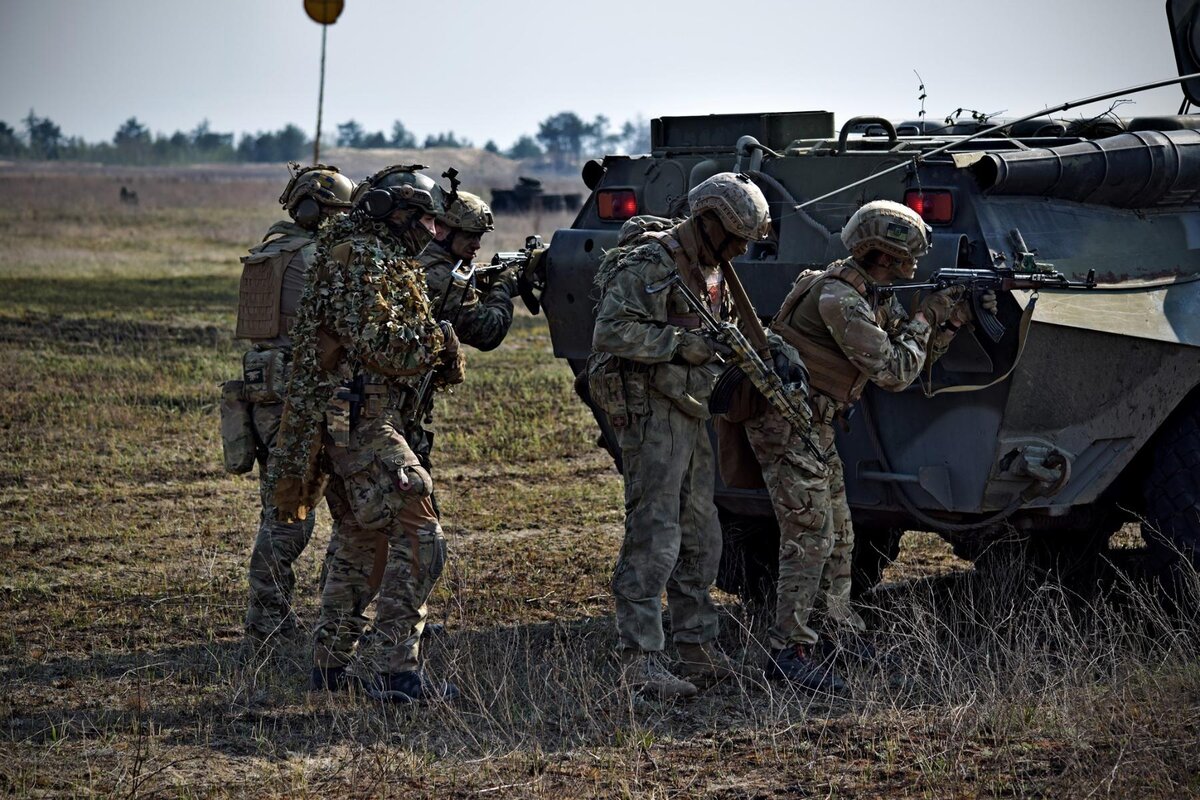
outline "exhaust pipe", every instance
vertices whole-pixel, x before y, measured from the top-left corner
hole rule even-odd
[[[988,153],[970,166],[982,190],[988,195],[1021,195],[1042,196],[1123,208],[1184,205],[1196,202],[1200,193],[1200,131],[1191,130],[1129,132],[1103,139],[1053,147],[1011,152]]]

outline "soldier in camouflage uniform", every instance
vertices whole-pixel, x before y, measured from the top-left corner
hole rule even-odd
[[[324,490],[334,519],[337,542],[324,585],[309,688],[334,692],[348,686],[347,672],[366,621],[364,613],[373,596],[370,577],[378,535],[386,537],[389,551],[378,591],[373,635],[358,654],[367,674],[360,681],[370,696],[396,703],[455,697],[458,690],[450,683],[431,681],[419,667],[419,644],[429,595],[445,564],[445,539],[431,500],[432,480],[403,435],[414,409],[418,384],[433,369],[438,385],[462,381],[462,359],[452,327],[434,321],[424,289],[423,273],[413,258],[431,239],[435,216],[442,211],[442,189],[413,167],[396,166],[374,175],[349,216],[323,226],[295,328],[295,358],[279,440],[274,498],[280,513],[303,519]],[[327,490],[321,474],[330,473]]]
[[[675,288],[655,292],[655,286],[678,271],[694,293],[708,300],[717,315],[729,316],[720,264],[744,252],[750,240],[763,238],[769,226],[769,209],[761,191],[744,176],[723,172],[695,186],[689,194],[692,217],[661,232],[646,231],[631,244],[606,253],[596,280],[601,293],[589,367],[593,397],[616,428],[623,459],[626,506],[625,536],[612,582],[620,647],[621,682],[629,688],[664,697],[687,697],[697,693],[697,683],[708,684],[736,673],[733,664],[716,647],[718,616],[709,591],[715,579],[721,551],[721,530],[713,500],[713,454],[706,425],[708,399],[717,370],[718,350]],[[664,643],[661,598],[665,589],[670,607],[673,637],[682,660],[682,678],[671,673],[661,659]]]
[[[479,287],[474,276],[464,280],[461,276],[470,272],[474,259],[479,253],[483,236],[494,229],[494,220],[489,206],[476,195],[466,192],[457,192],[437,221],[438,233],[418,258],[425,271],[428,291],[435,319],[451,321],[461,342],[483,351],[490,351],[499,346],[512,324],[514,295],[517,291],[517,274],[513,267],[490,277],[487,286]]]
[[[261,508],[260,521],[249,565],[249,602],[244,626],[251,640],[265,641],[275,634],[295,629],[295,618],[290,606],[295,579],[292,565],[311,539],[314,517],[289,523],[279,520],[266,487],[270,467],[269,454],[275,443],[290,367],[292,344],[290,336],[307,269],[316,248],[315,235],[321,219],[348,211],[354,184],[334,167],[319,165],[302,169],[293,164],[294,175],[279,199],[293,220],[272,224],[261,244],[243,258],[236,336],[253,342],[253,347],[243,357],[242,399],[248,401],[255,459],[259,464]]]
[[[866,630],[864,622],[850,604],[851,560],[854,541],[841,461],[835,448],[833,423],[859,398],[868,380],[889,391],[899,391],[911,384],[927,361],[943,354],[958,327],[969,319],[970,311],[959,286],[929,295],[911,320],[893,295],[882,301],[875,287],[914,276],[917,259],[930,249],[930,231],[916,212],[888,200],[865,204],[848,222],[841,235],[852,257],[832,264],[826,270],[801,273],[770,327],[798,351],[811,375],[814,438],[827,464],[823,465],[805,450],[801,437],[810,433],[796,431],[772,408],[745,423],[746,434],[760,463],[780,527],[779,571],[776,620],[770,632],[772,673],[815,691],[843,692],[845,683],[813,651],[820,638],[809,622],[815,604],[821,599],[829,622],[854,636]],[[984,302],[994,308],[994,296]]]

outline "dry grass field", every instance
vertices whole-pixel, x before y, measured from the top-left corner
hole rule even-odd
[[[501,349],[471,356],[467,384],[440,400],[435,468],[452,560],[431,604],[431,619],[446,629],[428,640],[429,669],[464,689],[458,703],[387,709],[363,700],[310,698],[304,690],[310,652],[304,632],[269,659],[240,652],[246,565],[257,519],[256,481],[222,473],[217,430],[218,383],[236,374],[241,351],[231,337],[240,255],[277,216],[283,170],[0,169],[0,433],[0,793],[25,797],[644,797],[648,798],[955,797],[1200,797],[1200,625],[1195,614],[1164,610],[1150,585],[1120,577],[1083,600],[1021,572],[977,573],[930,536],[912,535],[873,598],[884,658],[880,667],[849,669],[852,697],[829,701],[753,677],[679,704],[632,699],[616,689],[608,576],[621,538],[621,480],[595,442],[591,419],[571,393],[569,370],[553,358],[544,319],[522,314]],[[761,622],[723,594],[723,646],[750,665],[761,660]],[[299,562],[298,605],[303,628],[315,621],[317,568],[330,530],[322,508],[315,540]],[[535,230],[547,238],[569,218],[505,219],[490,246],[510,250]],[[138,189],[138,207],[115,202],[122,183]]]

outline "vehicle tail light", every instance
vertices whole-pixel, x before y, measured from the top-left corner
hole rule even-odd
[[[924,191],[910,188],[905,195],[905,205],[919,214],[929,224],[945,224],[951,222],[953,217],[953,199],[950,191]]]
[[[626,220],[636,215],[638,211],[636,196],[633,190],[625,189],[617,190],[602,190],[597,193],[597,208],[599,217],[604,220]]]

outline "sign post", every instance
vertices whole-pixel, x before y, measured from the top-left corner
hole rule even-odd
[[[322,26],[319,96],[316,129],[314,138],[313,165],[320,163],[320,144],[322,120],[325,73],[326,36],[328,26],[335,22],[344,9],[344,0],[304,0],[304,7],[308,16]]]

